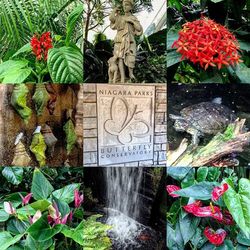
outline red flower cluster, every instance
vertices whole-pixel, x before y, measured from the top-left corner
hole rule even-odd
[[[42,60],[43,58],[46,62],[47,60],[48,50],[52,48],[53,48],[52,40],[50,32],[46,32],[41,35],[42,36],[35,34],[31,39],[30,45],[31,43],[32,50],[35,55],[37,59],[38,60]]]
[[[209,241],[211,243],[217,246],[221,245],[224,241],[227,234],[225,230],[221,229],[218,229],[216,232],[212,229],[208,227],[206,227],[204,231],[204,234]]]
[[[194,63],[199,63],[201,67],[206,70],[209,66],[215,67],[217,66],[220,70],[224,64],[226,66],[238,64],[237,63],[241,62],[238,51],[239,49],[239,45],[234,35],[225,27],[207,18],[202,18],[192,22],[188,22],[184,24],[182,29],[179,33],[179,38],[173,43],[172,47],[177,49],[178,52],[182,54],[182,59],[187,59]]]

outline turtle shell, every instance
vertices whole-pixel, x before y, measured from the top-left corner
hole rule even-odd
[[[236,117],[232,110],[227,107],[223,105],[211,102],[203,102],[196,104],[183,108],[180,113],[183,118],[193,127],[199,131],[206,134],[215,134],[218,132],[222,131],[232,122],[236,120]]]

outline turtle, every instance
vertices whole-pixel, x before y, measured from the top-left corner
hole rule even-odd
[[[180,111],[180,115],[176,115],[172,114],[169,115],[171,119],[175,121],[174,126],[175,130],[179,132],[186,132],[192,135],[192,142],[194,145],[198,145],[200,137],[204,137],[207,134],[214,135],[225,130],[228,125],[236,120],[237,117],[231,109],[224,105],[216,102],[206,101],[208,102],[202,102],[195,104],[189,106],[184,108]]]

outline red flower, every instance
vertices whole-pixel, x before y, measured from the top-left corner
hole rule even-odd
[[[24,198],[22,195],[22,194],[19,193],[20,197],[21,195],[22,200],[22,205],[27,205],[29,202],[32,196],[32,193],[27,194]]]
[[[211,217],[219,221],[221,221],[223,220],[223,216],[219,207],[211,205],[209,206],[201,207],[201,201],[197,202],[184,206],[183,207],[186,212],[191,213],[197,217]]]
[[[227,183],[223,183],[225,184],[222,184],[222,186],[215,187],[212,192],[212,199],[213,201],[217,201],[220,197],[221,196],[225,193],[228,189],[229,188]]]
[[[32,50],[35,55],[37,59],[38,60],[42,60],[43,58],[46,62],[47,60],[48,50],[52,48],[53,48],[53,46],[50,32],[45,32],[40,36],[36,34],[31,38],[31,42],[30,42],[32,49]]]
[[[204,234],[209,241],[211,243],[217,246],[222,245],[224,241],[227,234],[225,230],[221,229],[218,229],[216,232],[212,229],[208,227],[206,227],[204,231]]]
[[[77,189],[74,191],[74,198],[75,204],[75,208],[79,208],[81,205],[84,199],[83,194],[81,196],[80,193]]]
[[[240,57],[238,53],[239,49],[239,45],[234,35],[225,27],[207,18],[203,18],[192,22],[188,22],[184,24],[182,29],[179,33],[179,38],[173,43],[172,47],[175,47],[180,54],[182,54],[182,59],[187,59],[194,63],[199,63],[201,67],[206,70],[209,66],[214,67],[218,67],[219,70],[224,66],[233,65],[241,62]]]
[[[180,196],[176,194],[173,194],[173,192],[174,192],[181,189],[181,188],[175,185],[167,185],[166,188],[167,191],[170,196],[174,197],[175,198]]]

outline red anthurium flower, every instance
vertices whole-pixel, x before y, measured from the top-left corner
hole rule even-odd
[[[70,214],[71,213],[66,214],[62,219],[61,217],[61,213],[60,213],[57,205],[54,201],[53,205],[49,206],[48,211],[49,209],[49,213],[47,217],[48,223],[52,225],[53,226],[57,225],[58,224],[66,224],[69,216]]]
[[[179,38],[173,43],[172,47],[176,47],[178,52],[182,55],[182,59],[187,59],[194,63],[199,63],[202,68],[206,69],[210,67],[215,67],[217,66],[219,70],[224,66],[233,65],[241,62],[240,57],[238,52],[240,47],[238,42],[233,34],[225,27],[207,18],[203,17],[200,19],[192,22],[188,22],[184,24],[182,29],[179,33]]]
[[[33,217],[31,215],[29,218],[30,223],[32,224],[36,222],[37,220],[41,218],[42,214],[40,210],[37,210],[37,211]]]
[[[181,188],[175,185],[167,185],[166,188],[167,191],[170,196],[174,197],[175,198],[180,196],[176,194],[173,194],[173,192],[174,192],[181,189]]]
[[[212,199],[213,201],[217,201],[220,197],[221,196],[225,193],[228,189],[229,188],[227,183],[225,183],[220,186],[214,188],[212,192]]]
[[[217,220],[221,221],[223,220],[223,216],[221,212],[219,207],[211,205],[209,206],[201,207],[202,203],[199,201],[185,206],[183,206],[183,207],[185,211],[194,215],[197,217],[211,217]]]
[[[33,52],[36,57],[37,60],[42,60],[43,58],[46,62],[47,61],[48,51],[49,49],[53,48],[52,40],[50,32],[46,32],[41,35],[36,34],[32,37],[30,42],[32,49]]]
[[[31,193],[27,194],[24,198],[20,192],[19,195],[20,195],[22,199],[22,203],[23,205],[27,205],[29,202],[33,194]]]
[[[224,241],[227,234],[225,230],[221,229],[218,229],[216,232],[212,229],[208,227],[206,227],[204,231],[204,234],[209,241],[211,243],[217,246],[222,245]]]
[[[80,193],[77,189],[75,190],[74,191],[74,195],[75,207],[78,208],[80,207],[84,199],[83,193],[81,196]]]

